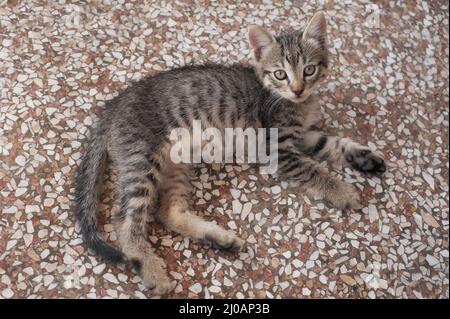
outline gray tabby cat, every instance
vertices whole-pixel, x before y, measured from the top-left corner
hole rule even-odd
[[[283,33],[276,38],[262,27],[254,26],[249,29],[249,40],[256,62],[255,68],[238,65],[228,67],[216,65],[188,66],[149,77],[135,83],[118,96],[106,104],[106,112],[94,131],[80,165],[76,181],[76,214],[84,240],[89,248],[108,260],[117,262],[128,259],[142,278],[146,286],[156,294],[165,294],[174,287],[166,273],[164,261],[156,256],[147,240],[146,226],[151,214],[171,230],[198,240],[207,241],[215,247],[226,249],[240,249],[244,242],[233,233],[212,222],[208,222],[190,212],[189,201],[191,194],[190,178],[192,167],[187,164],[174,164],[169,157],[171,142],[168,137],[171,129],[178,127],[190,128],[194,119],[201,120],[204,127],[216,127],[222,130],[226,127],[274,127],[278,128],[278,177],[282,180],[301,182],[301,188],[315,194],[320,194],[332,205],[340,209],[361,209],[358,194],[354,187],[331,175],[320,165],[321,161],[337,162],[365,172],[380,173],[386,171],[382,157],[350,139],[330,136],[313,128],[321,118],[320,108],[312,92],[325,77],[329,65],[326,41],[326,23],[324,13],[318,12],[302,32]],[[120,243],[121,251],[108,244],[99,236],[96,215],[103,168],[108,156],[117,170],[121,192],[121,207],[114,220]]]

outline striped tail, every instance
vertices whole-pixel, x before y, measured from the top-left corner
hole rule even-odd
[[[121,262],[125,259],[124,254],[101,238],[98,229],[97,213],[100,189],[106,161],[106,138],[104,133],[100,129],[93,133],[91,140],[87,146],[85,155],[83,157],[76,176],[75,198],[76,202],[76,218],[79,223],[84,242],[91,249],[98,255],[111,262]]]

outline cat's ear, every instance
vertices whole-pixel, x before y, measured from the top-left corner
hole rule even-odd
[[[318,11],[312,18],[309,22],[303,34],[303,39],[314,39],[318,41],[322,44],[326,44],[326,20],[325,15],[323,11]]]
[[[254,25],[255,26],[250,26],[248,33],[248,39],[251,46],[253,50],[256,61],[260,60],[264,52],[269,46],[275,42],[274,36],[263,27]]]

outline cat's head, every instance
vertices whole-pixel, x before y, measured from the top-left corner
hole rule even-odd
[[[304,31],[298,31],[287,33],[283,33],[276,37],[262,27],[258,26],[253,26],[249,28],[248,38],[254,54],[256,71],[265,87],[286,99],[298,103],[306,100],[320,81],[324,78],[327,72],[328,64],[328,53],[326,41],[326,22],[324,12],[318,12],[313,17],[308,24]]]

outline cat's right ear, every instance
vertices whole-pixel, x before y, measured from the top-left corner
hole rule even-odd
[[[256,61],[260,60],[265,50],[271,46],[275,41],[273,35],[264,28],[260,26],[252,25],[254,26],[250,26],[248,33],[248,39],[251,46],[253,50]]]

